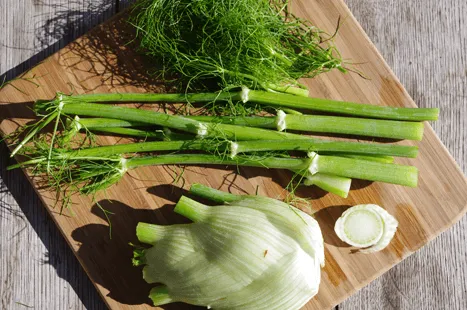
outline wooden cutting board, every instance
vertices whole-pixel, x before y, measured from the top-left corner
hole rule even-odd
[[[346,200],[310,187],[301,188],[298,194],[310,198],[323,232],[326,245],[326,262],[319,294],[306,305],[305,309],[329,308],[338,303],[421,247],[461,218],[467,210],[467,183],[461,171],[427,123],[423,142],[419,143],[420,155],[415,159],[397,159],[398,163],[415,165],[420,169],[419,187],[415,189],[386,184],[354,181],[351,193]],[[211,167],[193,166],[185,170],[183,181],[173,183],[175,167],[142,168],[130,173],[117,185],[108,190],[106,196],[98,196],[95,202],[86,197],[74,196],[72,211],[59,215],[59,207],[55,206],[54,193],[41,189],[32,181],[42,200],[91,279],[111,309],[138,309],[151,308],[147,296],[150,287],[141,280],[141,270],[131,266],[132,249],[127,243],[136,241],[134,230],[137,222],[142,221],[162,224],[183,222],[182,218],[173,214],[173,206],[190,185],[196,182],[236,193],[255,193],[276,198],[284,197],[284,187],[290,181],[291,173],[253,168]],[[55,92],[74,93],[167,91],[160,83],[146,74],[149,62],[133,52],[132,45],[127,44],[133,34],[124,23],[124,16],[117,16],[46,60],[0,91],[0,132],[7,134],[34,118],[29,108],[34,99],[54,98]],[[363,79],[356,74],[328,73],[307,81],[312,96],[381,105],[414,107],[415,104],[368,39],[345,5],[341,0],[296,0],[294,10],[328,32],[334,32],[339,15],[345,20],[336,39],[336,43],[344,58],[351,59],[369,79]],[[334,222],[345,207],[363,203],[376,203],[382,205],[400,221],[400,227],[390,246],[380,253],[369,255],[355,253],[337,239],[333,231]],[[112,234],[110,239],[108,224],[97,203],[111,212]],[[185,304],[165,306],[165,309],[189,309]],[[105,137],[99,141],[109,144],[118,142],[117,138]],[[404,141],[398,143],[410,145],[415,143]]]

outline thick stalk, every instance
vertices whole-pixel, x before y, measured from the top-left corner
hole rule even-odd
[[[320,173],[315,173],[317,174],[307,176],[304,181],[304,185],[310,186],[314,185],[328,192],[333,193],[343,198],[347,198],[350,189],[351,183],[351,179],[349,178],[326,174]]]
[[[310,166],[309,172],[312,174],[319,172],[327,174],[332,174],[345,177],[396,184],[413,187],[417,187],[418,177],[418,169],[412,166],[406,166],[394,164],[383,163],[372,161],[349,158],[323,155],[315,155]]]
[[[141,157],[129,159],[127,162],[127,169],[145,166],[179,164],[184,165],[231,165],[257,167],[276,169],[288,169],[294,171],[306,170],[308,168],[310,159],[306,158],[302,159],[296,158],[264,157],[260,156],[238,156],[234,159],[223,158],[215,155],[195,154],[175,154],[171,155],[161,155],[150,157]]]
[[[95,131],[117,135],[150,138],[154,138],[162,140],[184,140],[193,139],[193,136],[171,132],[168,128],[161,129],[147,130],[127,127],[147,127],[149,124],[138,122],[132,122],[123,120],[106,118],[80,118],[76,115],[73,120],[67,119],[67,129],[71,138],[76,133],[81,130]]]
[[[136,228],[136,234],[139,241],[143,243],[150,244],[154,245],[165,237],[168,231],[170,231],[170,226],[165,226],[139,222]]]
[[[210,207],[205,205],[185,196],[182,196],[177,203],[174,209],[174,213],[175,212],[186,217],[194,222],[202,222],[208,219],[210,211]]]
[[[211,164],[228,165],[247,166],[280,169],[286,169],[294,171],[304,171],[307,169],[309,173],[314,174],[319,172],[343,177],[385,182],[413,187],[416,187],[418,178],[418,171],[416,167],[384,163],[348,158],[333,156],[316,155],[312,158],[285,158],[271,157],[249,156],[238,156],[234,159],[224,159],[214,155],[192,154],[182,154],[178,155],[162,155],[153,157],[137,158],[127,160],[127,168],[134,168],[142,166],[169,164]]]
[[[321,155],[325,155],[336,156],[352,158],[364,160],[374,161],[384,163],[394,163],[394,157],[390,156],[372,155],[353,154],[347,153],[339,153],[327,152],[323,152],[319,154]]]
[[[254,129],[243,126],[238,126],[225,124],[209,123],[205,123],[179,116],[166,114],[152,111],[125,107],[113,106],[101,104],[82,103],[65,104],[62,109],[62,113],[75,115],[99,117],[119,119],[132,122],[140,122],[175,129],[205,137],[216,137],[233,140],[247,140],[270,139],[284,139],[294,137],[297,139],[306,139],[308,137],[258,128]]]
[[[154,306],[159,306],[174,302],[174,301],[169,295],[167,286],[163,285],[159,285],[151,289],[149,296],[153,302]]]
[[[415,121],[438,120],[439,109],[433,108],[401,108],[381,106],[376,106],[368,104],[362,104],[350,102],[338,101],[327,99],[313,98],[297,96],[293,96],[285,94],[250,90],[247,95],[242,96],[249,101],[275,107],[286,107],[294,109],[300,109],[311,110],[341,114],[359,116],[372,118],[400,120]]]
[[[423,123],[419,122],[413,122],[386,120],[331,116],[311,115],[294,115],[282,113],[283,117],[236,117],[226,116],[222,117],[204,116],[190,116],[189,118],[205,122],[216,122],[235,125],[265,128],[283,130],[285,129],[290,130],[305,131],[321,133],[332,133],[365,136],[398,139],[421,140],[423,136]]]
[[[372,118],[402,120],[417,121],[434,120],[438,120],[439,109],[435,108],[401,108],[372,105],[326,99],[312,98],[281,93],[249,90],[245,88],[241,91],[237,92],[206,93],[192,94],[153,94],[149,93],[95,94],[68,96],[61,94],[61,102],[67,103],[80,102],[209,102],[230,100],[247,102],[248,101],[254,102],[269,106],[320,111],[341,114],[367,117]]]

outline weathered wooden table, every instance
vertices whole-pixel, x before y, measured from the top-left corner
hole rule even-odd
[[[463,0],[418,0],[414,1],[394,0],[345,0],[353,13],[418,105],[422,107],[438,107],[442,108],[440,119],[433,127],[464,171],[467,171],[467,40],[467,2]],[[5,144],[0,144],[0,309],[106,309],[94,288],[39,201],[28,181],[20,170],[6,171],[6,166],[11,162]],[[467,309],[467,217],[464,217],[458,224],[340,305],[340,309]],[[126,6],[126,2],[115,0],[0,0],[0,81],[13,78],[97,24],[102,22]]]

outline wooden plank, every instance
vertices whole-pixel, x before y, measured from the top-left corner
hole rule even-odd
[[[0,36],[0,81],[3,81],[3,75],[8,80],[17,76],[60,49],[73,40],[82,35],[111,16],[115,14],[116,0],[19,0],[2,0],[0,4],[0,26],[2,30],[2,36]]]
[[[464,291],[465,291],[465,290],[464,289]]]
[[[5,144],[0,142],[0,309],[26,309],[31,306],[37,309],[107,309],[102,300],[48,214],[22,171],[6,171],[6,167],[13,162],[9,157]],[[93,1],[89,0],[1,0],[0,5],[0,26],[2,30],[0,37],[0,85],[4,77],[9,80],[29,69],[34,65],[114,14],[114,6],[112,1],[106,0]]]
[[[434,129],[466,174],[467,170],[467,100],[465,91],[467,87],[465,51],[467,47],[467,25],[464,17],[467,12],[466,2],[461,0],[437,1],[422,1],[345,0],[364,29],[412,97],[419,106],[426,107],[438,106],[442,109],[439,121],[433,124]],[[467,248],[466,244],[467,218],[463,217],[459,223],[419,251],[402,262],[340,305],[339,309],[347,310],[380,309],[467,309]]]

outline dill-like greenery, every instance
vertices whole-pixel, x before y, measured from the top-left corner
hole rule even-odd
[[[288,11],[288,1],[280,0],[140,0],[135,4],[131,21],[137,30],[143,51],[163,63],[162,72],[174,72],[186,79],[189,88],[192,82],[210,83],[214,79],[222,89],[244,86],[269,90],[289,92],[301,92],[295,87],[304,88],[296,80],[302,77],[311,77],[335,68],[345,71],[340,56],[332,42],[332,38],[305,20],[297,17]]]

